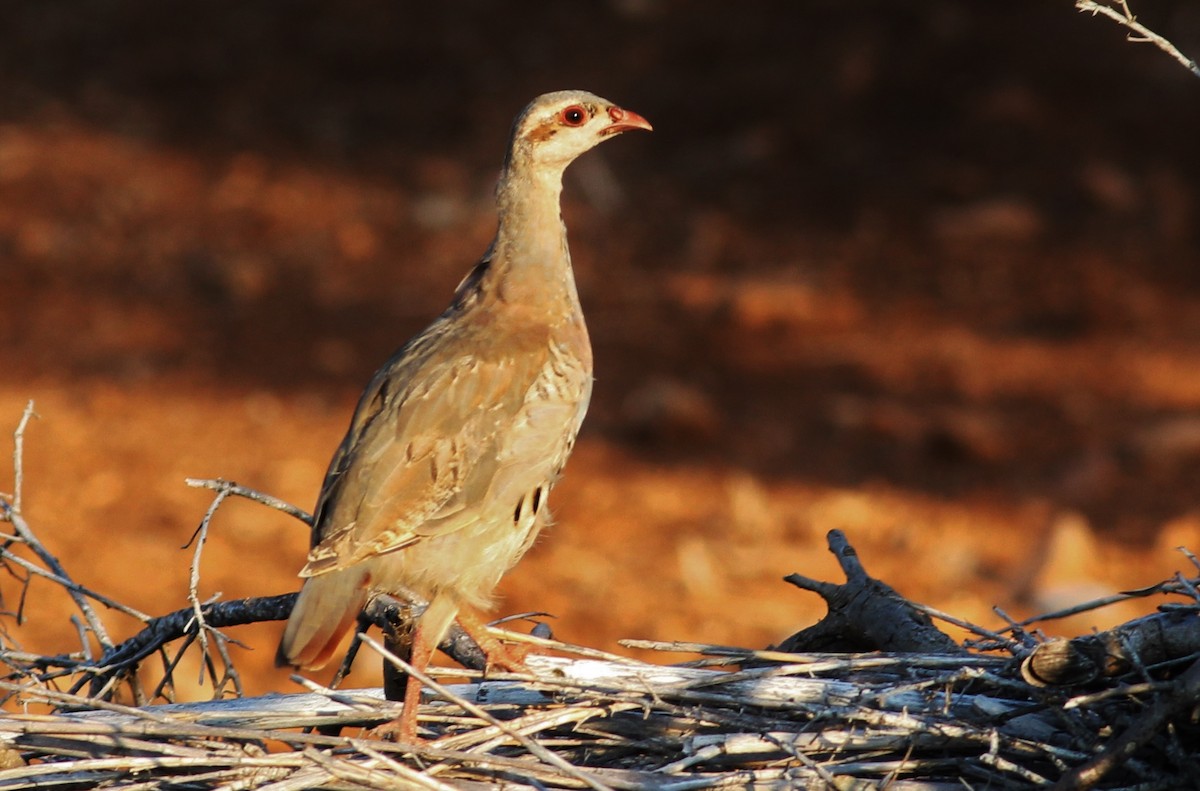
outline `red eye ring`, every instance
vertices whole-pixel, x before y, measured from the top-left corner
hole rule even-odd
[[[589,114],[585,108],[581,105],[572,105],[560,111],[559,116],[560,121],[565,125],[571,127],[578,127],[584,125],[589,119]]]

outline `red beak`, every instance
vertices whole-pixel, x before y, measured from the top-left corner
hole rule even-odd
[[[604,136],[609,136],[636,129],[652,131],[652,126],[647,120],[637,113],[613,105],[607,110],[612,123],[599,132]]]

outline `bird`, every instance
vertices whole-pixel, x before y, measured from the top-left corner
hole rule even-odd
[[[653,129],[644,117],[586,91],[568,90],[539,95],[516,116],[496,191],[497,231],[487,251],[458,286],[447,310],[403,346],[374,374],[361,396],[347,432],[331,460],[314,511],[310,550],[299,576],[304,580],[278,646],[276,664],[314,670],[328,663],[371,595],[386,594],[429,603],[414,627],[411,664],[422,671],[455,619],[487,654],[489,667],[520,668],[521,661],[490,636],[476,612],[488,607],[501,577],[527,552],[547,518],[547,498],[572,450],[591,397],[593,376],[592,350],[576,287],[560,205],[563,172],[571,162],[594,146],[626,131]],[[396,739],[416,742],[420,681],[409,675]]]

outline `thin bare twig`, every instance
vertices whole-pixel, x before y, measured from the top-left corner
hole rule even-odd
[[[1076,0],[1075,7],[1082,12],[1090,12],[1093,16],[1099,14],[1107,17],[1131,31],[1131,35],[1127,36],[1129,41],[1151,43],[1174,59],[1198,77],[1200,77],[1200,65],[1194,60],[1186,56],[1170,41],[1138,22],[1128,5],[1127,0],[1106,0],[1100,3],[1093,0]]]
[[[947,613],[931,606],[915,602],[910,602],[914,608],[932,617],[959,627],[1003,647],[1007,650],[1014,651],[1020,646],[1016,641],[1011,639],[998,632],[993,631]]]
[[[239,672],[229,652],[229,644],[231,640],[221,633],[214,630],[214,634],[217,638],[216,643],[217,652],[220,656],[224,670],[220,679],[214,679],[213,690],[214,698],[224,697],[227,683],[232,683],[234,690],[234,697],[240,698],[244,696],[244,690]],[[238,643],[241,647],[246,648],[245,644]]]
[[[1186,547],[1177,547],[1177,550],[1181,552],[1191,562],[1193,566],[1200,570],[1200,559]]]
[[[195,542],[193,558],[189,571],[189,586],[188,599],[191,605],[203,660],[199,671],[201,683],[207,670],[213,683],[215,694],[219,695],[227,682],[232,682],[237,695],[241,697],[242,689],[240,676],[228,652],[226,644],[229,638],[206,622],[204,607],[212,602],[201,603],[198,593],[202,552],[211,522],[218,508],[228,497],[236,495],[283,512],[311,526],[313,519],[310,514],[280,499],[223,479],[202,479],[186,478],[185,482],[188,486],[213,490],[216,494],[189,543]],[[217,643],[217,650],[224,667],[223,675],[218,679],[209,646],[209,634]]]
[[[395,777],[412,784],[412,787],[430,789],[430,791],[455,791],[454,787],[441,782],[423,772],[418,772],[394,760],[370,746],[365,740],[355,740],[351,743],[364,755],[380,763],[393,773],[393,777],[387,779],[393,783]]]
[[[1200,602],[1200,589],[1198,589],[1196,584],[1197,580],[1191,580],[1187,578],[1180,572],[1176,572],[1175,579],[1176,584],[1192,598],[1194,602]],[[1194,564],[1196,560],[1195,555],[1185,550],[1184,550],[1185,553]]]
[[[66,590],[74,596],[87,597],[107,607],[144,622],[149,622],[152,617],[134,608],[119,602],[103,594],[93,591],[63,575],[49,571],[13,553],[4,547],[0,547],[0,560],[11,562],[34,575],[55,583]],[[9,518],[25,524],[22,517],[12,513]],[[88,619],[87,626],[94,629],[91,619]],[[0,512],[4,511],[4,504],[0,500]],[[111,643],[104,648],[112,648]]]
[[[22,498],[24,473],[23,468],[24,435],[31,418],[37,416],[34,410],[34,402],[31,398],[27,403],[22,415],[14,432],[14,448],[13,455],[14,477],[14,488],[12,500],[12,510],[18,514],[22,514]]]
[[[209,657],[208,633],[210,629],[204,619],[204,615],[198,591],[202,550],[207,537],[209,525],[219,506],[230,494],[229,489],[218,489],[217,493],[203,517],[196,531],[190,540],[194,545],[193,557],[189,570],[188,600],[192,607],[202,655],[205,662],[201,662],[199,683],[203,682],[205,664]]]
[[[313,516],[307,512],[281,499],[235,483],[221,479],[204,479],[188,478],[184,481],[189,487],[210,489],[226,495],[236,495],[285,513],[311,526],[313,521]]]
[[[199,670],[199,680],[203,684],[204,674],[208,673],[213,684],[215,697],[220,697],[227,682],[232,682],[238,697],[242,694],[241,678],[228,652],[227,644],[230,639],[219,630],[208,623],[205,617],[205,608],[215,603],[220,594],[216,594],[212,600],[201,602],[199,595],[200,573],[203,547],[206,542],[211,521],[222,502],[239,488],[235,483],[214,487],[217,493],[189,542],[194,544],[193,558],[189,568],[189,580],[188,599],[192,609],[194,623],[199,640],[202,659]],[[216,649],[224,669],[219,678],[210,650],[209,641],[210,634],[216,643]]]
[[[1010,621],[1010,625],[1001,632],[1017,630],[1040,622],[1062,619],[1132,599],[1143,598],[1158,594],[1175,593],[1182,595],[1194,595],[1196,580],[1190,580],[1177,573],[1176,578],[1137,590],[1124,591],[1087,601],[1058,610],[1033,616],[1020,621]]]
[[[24,434],[30,419],[35,415],[32,400],[26,406],[14,435],[14,491],[12,504],[0,498],[0,519],[12,524],[17,538],[34,552],[53,576],[66,582],[64,586],[86,621],[89,628],[104,650],[111,648],[112,642],[103,623],[96,614],[87,598],[92,594],[72,580],[61,563],[41,542],[29,527],[21,513],[21,502],[23,483],[23,466]],[[5,559],[16,558],[5,547],[4,554]]]

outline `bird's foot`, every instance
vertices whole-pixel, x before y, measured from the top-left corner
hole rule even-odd
[[[427,740],[418,735],[416,731],[416,724],[407,722],[403,715],[396,719],[382,724],[368,730],[364,735],[367,739],[406,744],[421,745],[426,744]]]
[[[474,613],[464,609],[459,612],[457,619],[462,628],[480,648],[486,658],[485,673],[497,671],[506,672],[528,672],[526,659],[533,651],[531,645],[507,643],[489,631],[489,626]]]
[[[487,662],[485,674],[497,671],[518,673],[530,671],[525,661],[531,652],[531,647],[526,645],[504,643],[501,639],[490,638],[491,645],[480,645],[486,655]]]
[[[398,743],[418,745],[426,744],[426,740],[419,736],[417,731],[422,685],[415,677],[409,676],[406,682],[401,715],[395,719],[377,726],[366,733],[368,738],[390,741]],[[418,660],[423,660],[423,665],[428,666],[428,652],[424,650],[423,642],[417,640],[414,647],[419,653]]]

